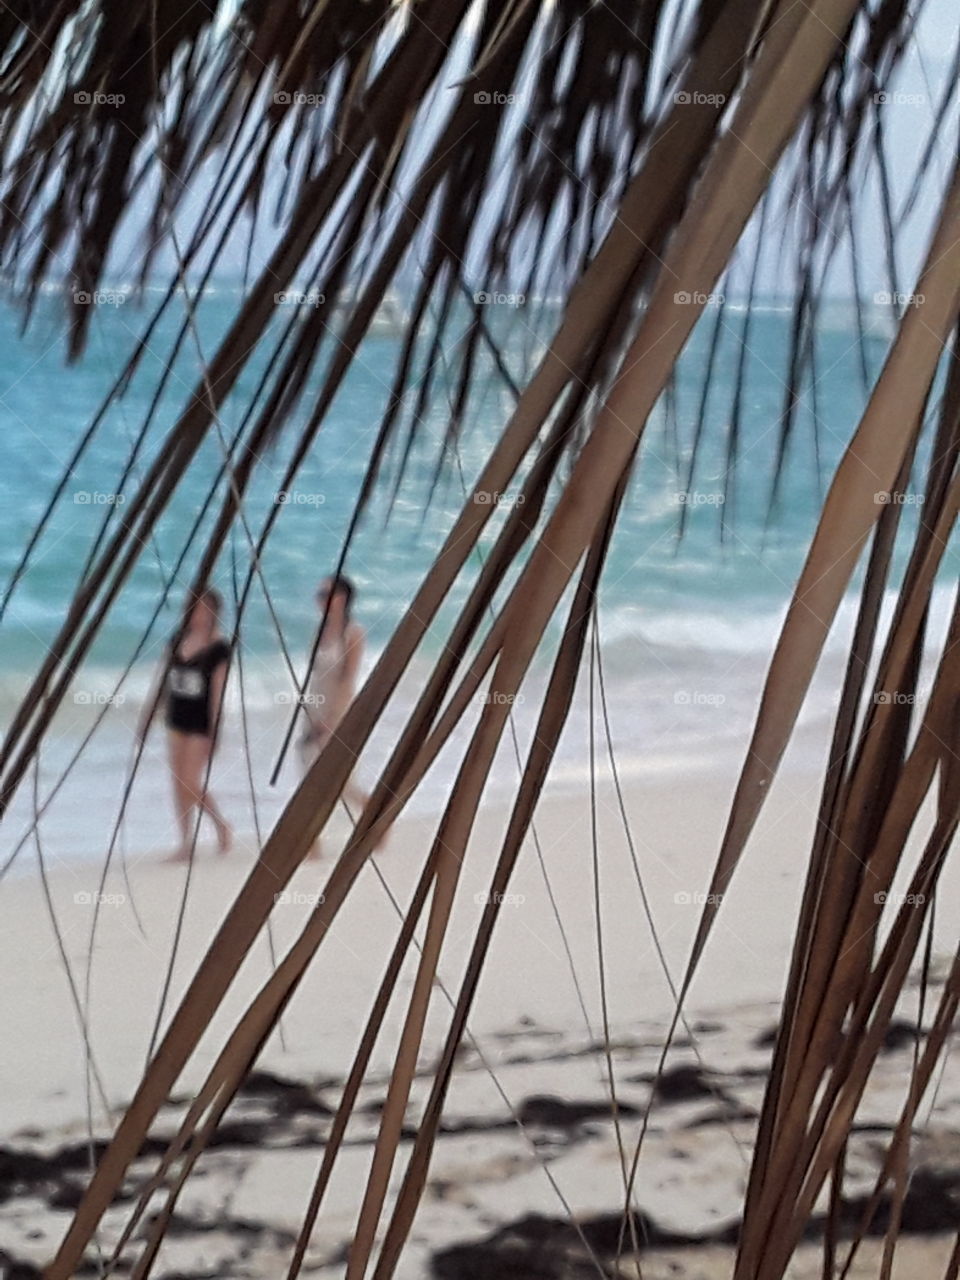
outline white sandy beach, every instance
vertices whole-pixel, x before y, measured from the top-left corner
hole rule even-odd
[[[144,1063],[174,942],[187,869],[158,862],[155,855],[113,868],[101,889],[99,866],[68,862],[48,868],[49,908],[39,874],[23,874],[3,884],[5,927],[0,945],[4,1047],[0,1068],[0,1143],[49,1149],[85,1136],[89,1084],[81,1031],[50,914],[55,915],[79,999],[84,998],[95,897],[102,894],[89,974],[89,1027],[94,1060],[111,1109],[130,1099]],[[549,792],[535,822],[542,860],[530,839],[514,878],[470,1024],[483,1060],[468,1048],[451,1090],[448,1113],[508,1123],[534,1097],[605,1098],[602,1026],[590,791]],[[753,1042],[776,1018],[819,791],[816,776],[793,772],[778,780],[722,912],[687,1007],[697,1046],[681,1045],[671,1063],[707,1062],[717,1072],[763,1062]],[[327,1082],[326,1103],[334,1105],[398,927],[397,903],[407,903],[429,844],[434,823],[420,817],[401,819],[386,850],[366,869],[258,1067],[284,1080]],[[724,772],[685,787],[679,778],[627,785],[626,803],[644,887],[669,970],[679,980],[698,921],[734,782],[732,760]],[[610,1031],[623,1046],[616,1070],[628,1097],[640,1067],[651,1071],[673,1001],[643,908],[613,788],[605,783],[597,792],[600,917]],[[424,1275],[429,1248],[482,1235],[523,1213],[566,1214],[563,1201],[513,1130],[443,1140],[435,1155],[432,1184],[461,1190],[427,1198],[409,1276]],[[204,844],[193,867],[166,1012],[168,1016],[255,857],[248,846],[221,860]],[[317,1164],[317,1150],[259,1152],[256,1169],[247,1167],[232,1212],[294,1231]],[[697,1137],[695,1183],[682,1196],[690,1230],[737,1215],[744,1143],[717,1126]],[[441,972],[444,986],[455,991],[507,811],[489,806],[471,844]],[[0,1206],[0,1249],[40,1264],[69,1215],[26,1199]],[[195,1088],[235,1019],[270,971],[270,946],[261,940],[238,975],[229,999],[177,1089],[179,1098]],[[618,1169],[609,1151],[599,1172],[580,1155],[559,1155],[554,1172],[570,1208],[577,1214],[615,1211]],[[306,918],[346,829],[337,819],[323,861],[302,866],[273,915],[273,944],[281,954]],[[350,1195],[370,1150],[361,1144],[344,1152],[344,1174],[318,1235],[317,1275],[339,1275],[332,1261],[348,1230]],[[369,1098],[380,1097],[414,972],[410,959],[374,1059]],[[678,1189],[667,1177],[640,1202],[654,1217],[678,1223]],[[441,1040],[449,1007],[438,987],[423,1055],[428,1062]],[[216,1218],[216,1175],[184,1202]],[[956,873],[948,867],[940,919],[948,921],[960,899]],[[95,1132],[106,1136],[112,1123],[91,1091]],[[679,1137],[669,1125],[652,1147],[664,1154]],[[717,1246],[721,1262],[697,1275],[721,1275],[730,1251]],[[762,1098],[762,1079],[748,1088],[751,1108]]]
[[[100,866],[65,862],[48,870],[51,903],[79,992],[83,991],[97,893],[101,894],[91,970],[91,1038],[96,1059],[114,1105],[128,1098],[142,1068],[171,956],[180,902],[187,887],[187,903],[167,1010],[183,989],[251,865],[253,849],[241,847],[225,860],[201,843],[192,872],[151,858],[127,859],[127,879],[118,860],[102,887]],[[479,1036],[517,1027],[528,1017],[540,1025],[584,1030],[573,973],[565,954],[564,934],[595,1034],[601,1031],[590,802],[587,793],[551,795],[538,812],[536,827],[543,863],[529,840],[505,905],[470,1027]],[[3,1000],[10,1039],[0,1078],[0,1125],[5,1133],[34,1118],[38,1107],[47,1119],[83,1112],[85,1071],[82,1039],[40,876],[33,873],[4,883]],[[285,1020],[286,1051],[274,1037],[265,1054],[270,1066],[333,1072],[345,1069],[374,985],[380,979],[400,920],[385,885],[402,905],[410,898],[433,832],[431,821],[401,819],[384,853],[362,875]],[[817,794],[815,778],[800,778],[777,788],[744,869],[721,914],[717,934],[690,1003],[694,1009],[776,998],[787,961],[790,931]],[[706,893],[731,789],[722,782],[700,780],[692,797],[671,786],[629,786],[627,800],[637,858],[654,920],[672,973],[679,981],[699,915],[697,896]],[[664,1019],[672,1010],[670,991],[651,936],[612,787],[597,794],[600,900],[610,1019],[615,1028]],[[467,857],[441,976],[454,989],[482,895],[486,892],[507,810],[488,808]],[[321,861],[303,865],[273,915],[275,945],[280,952],[303,924],[346,829],[340,818]],[[269,945],[262,939],[235,983],[229,1013],[237,1014],[270,971]],[[210,1051],[231,1020],[211,1027]],[[441,1031],[445,1000],[438,990],[436,1032]],[[25,967],[32,973],[28,991],[21,980]]]

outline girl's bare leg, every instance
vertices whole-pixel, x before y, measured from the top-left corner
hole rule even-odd
[[[302,739],[300,746],[300,757],[302,772],[305,775],[317,757],[324,744],[324,740],[318,736]],[[318,835],[308,851],[306,860],[319,860],[322,855],[322,837]]]
[[[218,851],[222,856],[231,851],[233,840],[233,830],[224,817],[217,803],[208,789],[203,794],[201,801],[201,806],[214,823],[217,831]]]
[[[189,860],[193,837],[195,801],[187,781],[190,773],[190,766],[187,736],[173,729],[168,734],[169,758],[174,796],[174,804],[180,838],[179,846],[168,860],[173,861],[182,861]]]
[[[201,735],[182,734],[175,731],[170,734],[171,746],[171,766],[173,774],[177,813],[181,836],[181,845],[171,860],[187,861],[191,855],[196,829],[196,809],[207,813],[216,826],[219,853],[224,854],[230,850],[232,842],[232,830],[222,814],[214,798],[205,787],[210,760],[210,740]]]
[[[351,779],[345,786],[342,796],[352,822],[356,824],[362,811],[370,797]],[[385,846],[389,836],[390,827],[388,826],[377,838],[373,851],[381,851]]]
[[[369,797],[350,779],[343,790],[343,798],[349,807],[352,819],[356,820],[367,801]]]
[[[196,805],[212,819],[216,829],[219,854],[227,854],[232,846],[233,832],[207,785],[209,773],[212,745],[210,739],[200,735],[194,735],[190,743],[191,765],[191,776]]]

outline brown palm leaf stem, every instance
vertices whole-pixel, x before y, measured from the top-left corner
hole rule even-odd
[[[720,0],[702,5],[677,101],[652,124],[634,122],[642,160],[616,185],[615,215],[578,262],[562,319],[485,463],[434,563],[340,728],[290,799],[172,1017],[47,1273],[51,1280],[73,1277],[151,1129],[288,882],[329,820],[357,760],[485,530],[493,507],[475,499],[519,484],[524,499],[506,518],[311,917],[227,1037],[168,1149],[131,1211],[107,1272],[127,1266],[137,1230],[158,1193],[163,1205],[137,1243],[134,1280],[151,1275],[182,1189],[329,932],[366,861],[489,680],[488,697],[467,745],[353,1060],[287,1275],[298,1276],[357,1097],[419,927],[423,934],[346,1271],[347,1280],[393,1276],[417,1211],[451,1077],[506,892],[570,708],[612,534],[645,429],[710,294],[729,266],[787,151],[816,119],[864,13],[859,0]],[[930,602],[960,503],[960,373],[952,352],[921,517],[891,625],[882,643],[878,618],[900,512],[875,500],[909,477],[937,374],[960,311],[960,179],[953,177],[909,308],[829,491],[776,648],[679,999],[675,1022],[792,733],[828,634],[871,537],[873,545],[824,788],[779,1035],[747,1191],[735,1280],[779,1280],[829,1179],[839,1195],[846,1139],[881,1044],[921,945],[940,871],[960,820],[955,734],[960,616],[955,612],[920,723],[908,701],[879,694],[915,691]],[[66,98],[32,140],[50,152],[10,158],[0,248],[7,256],[23,244],[22,214],[50,182],[59,191],[45,222],[50,244],[61,244],[71,219],[81,224],[77,269],[87,287],[98,283],[119,218],[90,155],[102,143],[105,177],[118,190],[131,172],[159,85],[183,57],[186,73],[165,182],[195,176],[238,109],[250,113],[265,84],[331,88],[330,134],[302,132],[288,225],[130,502],[100,543],[0,751],[0,809],[17,791],[102,623],[223,411],[274,312],[276,293],[313,265],[333,295],[349,276],[371,226],[384,229],[333,348],[283,481],[289,488],[415,235],[434,210],[437,230],[412,315],[426,315],[435,283],[448,309],[498,155],[499,126],[480,125],[476,85],[517,83],[541,21],[562,34],[565,5],[482,5],[477,64],[409,177],[414,124],[472,7],[425,2],[380,63],[375,57],[395,6],[315,5],[305,23],[296,6],[278,5],[252,29],[249,57],[200,72],[204,18],[172,9],[142,85],[117,122],[79,125]],[[569,588],[572,598],[477,930],[396,1202],[387,1201],[462,869],[510,708]],[[262,398],[227,453],[229,481],[195,576],[209,577],[238,518],[258,459],[301,396],[329,327],[326,312],[281,334]],[[960,993],[957,962],[948,978],[871,1203],[892,1179],[896,1195],[883,1266],[890,1274],[912,1123],[947,1044]],[[98,84],[129,87],[145,43],[144,14],[135,5],[88,38]],[[223,159],[218,199],[247,202],[282,130],[268,109],[245,168]],[[907,838],[931,797],[935,817],[911,876],[911,895],[882,935],[883,897],[900,868]],[[898,40],[906,5],[883,5],[858,74],[866,92]],[[38,83],[48,55],[18,46],[7,19],[0,19],[10,85]],[[844,204],[861,117],[837,128],[851,152],[815,202],[816,217]],[[354,519],[368,501],[401,417],[399,393],[387,408]],[[219,105],[191,147],[178,131],[208,90]],[[279,508],[251,540],[245,601]],[[347,53],[315,52],[309,36],[328,22]],[[795,371],[809,343],[810,288],[796,327]],[[617,35],[584,19],[586,46],[615,47]],[[188,244],[184,262],[198,258],[214,225],[208,218]],[[627,1179],[623,1220],[631,1225],[639,1143]],[[81,175],[97,197],[74,206],[68,177]],[[74,139],[61,188],[52,144]],[[393,390],[412,378],[412,335]],[[493,241],[517,229],[505,206]],[[395,221],[386,216],[394,186],[405,193]],[[454,169],[450,150],[469,146],[470,164]],[[469,353],[460,376],[464,395],[475,369]],[[79,350],[88,319],[77,317],[72,340]],[[667,21],[659,5],[649,6],[650,26]],[[38,287],[44,254],[30,267]],[[479,321],[463,350],[475,352]]]

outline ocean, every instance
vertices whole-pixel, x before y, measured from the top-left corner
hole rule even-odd
[[[634,477],[611,548],[600,600],[599,631],[610,732],[620,767],[633,774],[706,767],[745,747],[772,644],[813,531],[823,493],[867,401],[861,361],[875,377],[889,344],[889,326],[878,313],[861,353],[849,306],[828,307],[818,334],[818,383],[798,409],[777,504],[769,505],[784,404],[792,309],[772,299],[759,303],[753,329],[732,498],[724,508],[728,437],[743,308],[725,309],[710,398],[700,402],[712,314],[695,331],[680,364],[672,406],[660,406],[647,428]],[[272,607],[257,583],[242,625],[243,713],[236,666],[228,693],[228,719],[213,785],[243,835],[268,828],[297,779],[289,760],[275,788],[268,783],[289,715],[293,679],[283,656],[284,644],[300,677],[315,621],[314,587],[336,562],[377,429],[401,343],[387,324],[366,340],[287,499],[261,564]],[[112,842],[137,719],[164,641],[174,629],[197,550],[212,522],[208,512],[165,603],[162,592],[216,474],[221,448],[214,436],[204,446],[114,607],[44,746],[36,775],[26,780],[0,835],[1,861],[31,866],[40,851],[50,859],[102,857]],[[197,313],[198,342],[186,343],[130,476],[121,480],[183,312],[180,299],[153,336],[140,369],[79,460],[0,622],[0,721],[5,725],[54,635],[105,517],[133,490],[237,305],[236,290],[225,284],[200,300]],[[0,578],[6,591],[23,549],[83,433],[145,324],[147,312],[119,293],[95,310],[88,351],[76,366],[65,367],[62,299],[43,295],[27,331],[12,303],[0,304]],[[492,377],[455,449],[443,449],[449,410],[439,395],[412,447],[398,492],[391,502],[398,448],[354,540],[346,569],[357,585],[356,613],[369,635],[364,666],[368,671],[424,576],[511,405]],[[116,845],[129,854],[154,853],[174,843],[161,729],[153,732]],[[360,780],[372,781],[467,591],[475,558],[431,632],[359,767]],[[571,785],[588,775],[591,737],[601,765],[607,749],[599,699],[591,711],[588,663],[553,772],[552,786]],[[508,789],[531,731],[556,627],[533,668],[491,781],[492,792]],[[803,719],[820,751],[855,607],[852,597],[843,608]],[[277,499],[298,423],[294,421],[260,462],[245,511],[254,532]],[[495,324],[521,334],[513,347],[517,376],[545,332],[515,308],[502,307]],[[238,424],[269,358],[266,349],[251,359],[222,418],[225,436]],[[216,580],[229,602],[249,563],[249,541],[240,528],[221,561]],[[414,803],[421,810],[440,806],[456,767],[456,744],[441,757]],[[958,559],[954,549],[937,597],[933,629],[942,629]],[[685,479],[694,435],[704,431],[693,481]],[[916,518],[916,507],[904,510],[905,533]],[[144,643],[144,628],[159,606],[159,614]]]

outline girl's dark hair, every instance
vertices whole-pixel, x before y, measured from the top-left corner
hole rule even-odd
[[[345,597],[344,606],[345,618],[349,621],[353,601],[355,594],[355,587],[352,581],[345,576],[340,575],[331,580],[331,594],[341,594]]]
[[[338,594],[344,596],[344,607],[345,621],[350,621],[352,604],[355,594],[355,587],[351,579],[343,575],[331,576],[328,580],[330,584],[329,593],[331,597]]]
[[[196,606],[201,603],[205,603],[212,609],[218,620],[221,615],[223,601],[220,592],[208,586],[195,591],[188,592],[179,626],[172,638],[169,651],[169,661],[173,660],[188,629],[192,613]]]
[[[188,595],[183,618],[183,629],[185,630],[189,623],[192,613],[198,604],[205,603],[219,619],[222,611],[223,603],[221,593],[212,587],[208,586],[196,591],[191,591]]]

